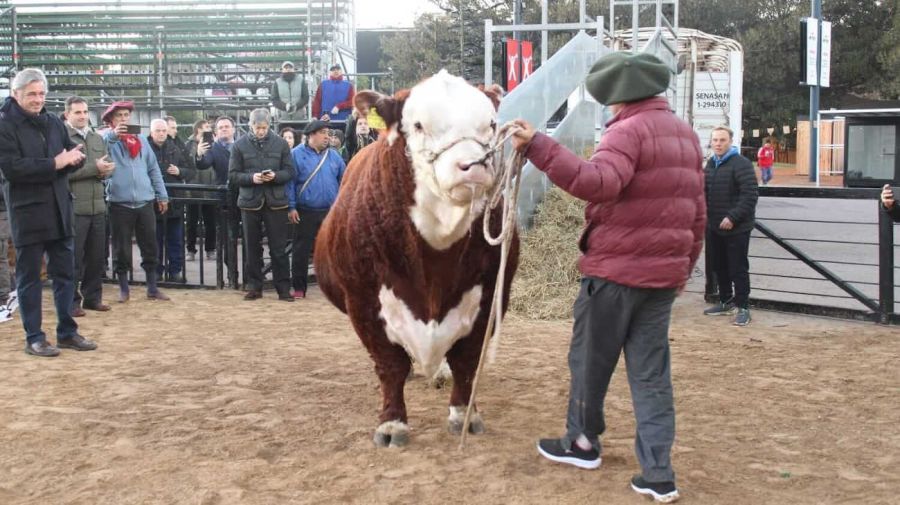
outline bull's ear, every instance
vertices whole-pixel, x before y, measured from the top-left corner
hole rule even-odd
[[[405,89],[396,92],[393,97],[382,97],[375,105],[376,111],[384,120],[390,130],[394,125],[398,125],[402,117],[402,110],[406,100],[410,94],[410,90]]]
[[[357,117],[366,117],[370,108],[374,106],[381,99],[385,96],[372,90],[364,90],[356,93],[353,100],[354,107],[357,113]]]
[[[493,84],[487,87],[480,83],[479,88],[491,101],[495,109],[495,111],[499,109],[500,103],[504,94],[502,87],[497,84]]]

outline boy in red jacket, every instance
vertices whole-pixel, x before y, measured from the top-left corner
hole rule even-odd
[[[766,140],[763,146],[759,150],[757,156],[759,168],[760,168],[762,184],[766,186],[773,176],[772,171],[775,153],[771,140]]]

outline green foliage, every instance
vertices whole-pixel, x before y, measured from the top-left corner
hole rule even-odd
[[[810,16],[810,0],[680,0],[679,26],[735,39],[744,47],[744,92],[743,115],[748,126],[792,124],[798,115],[808,112],[808,89],[800,86],[800,18]],[[831,87],[822,90],[822,107],[831,107],[840,97],[852,94],[877,99],[898,99],[900,92],[900,0],[823,0],[823,18],[833,23]],[[495,24],[512,24],[513,0],[430,0],[444,12],[421,17],[412,31],[399,34],[385,42],[385,65],[394,68],[398,88],[407,87],[443,68],[477,82],[483,77],[484,19],[491,18]],[[578,21],[579,0],[549,1],[549,21],[557,23]],[[523,21],[531,25],[541,21],[541,6],[539,0],[523,0]],[[609,15],[609,0],[587,0],[586,14],[589,19]],[[550,55],[571,38],[571,33],[551,32],[548,41]],[[628,28],[631,24],[630,7],[618,7],[616,28]],[[494,81],[499,80],[500,52],[499,35],[494,35]],[[522,39],[533,41],[535,55],[540,54],[540,31],[521,33]],[[653,15],[652,6],[644,6],[641,15],[644,27]],[[460,58],[460,28],[463,36],[463,50]]]

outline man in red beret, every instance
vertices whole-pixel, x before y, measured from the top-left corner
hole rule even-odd
[[[136,237],[141,256],[141,265],[145,272],[147,283],[147,298],[155,300],[169,300],[168,296],[157,288],[158,254],[156,236],[156,216],[154,207],[158,207],[159,213],[165,213],[168,207],[168,197],[156,157],[146,139],[137,133],[129,133],[129,124],[134,107],[132,102],[120,101],[112,103],[102,115],[102,121],[110,126],[104,137],[111,158],[117,168],[110,179],[108,194],[114,268],[120,287],[119,301],[123,303],[129,300],[128,270],[132,268],[132,236]]]

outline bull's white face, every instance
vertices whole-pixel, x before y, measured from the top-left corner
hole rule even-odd
[[[479,216],[484,208],[487,196],[496,183],[490,149],[496,126],[496,113],[490,99],[483,93],[463,80],[443,71],[413,87],[402,109],[401,127],[409,153],[416,183],[415,205],[411,210],[411,217],[424,238],[436,249],[445,249],[466,233],[475,217]]]
[[[410,154],[417,183],[425,183],[435,194],[447,196],[456,204],[469,206],[473,199],[483,199],[485,191],[493,187],[494,179],[491,157],[489,151],[496,125],[496,114],[492,104],[485,94],[464,81],[443,71],[414,87],[404,105],[402,115],[402,128]]]

